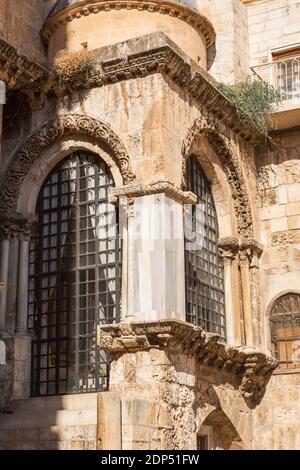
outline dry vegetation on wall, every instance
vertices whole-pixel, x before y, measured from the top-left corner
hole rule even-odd
[[[281,102],[281,96],[274,88],[259,78],[248,77],[244,82],[240,82],[233,85],[229,85],[222,83],[219,84],[219,88],[235,105],[242,119],[248,124],[255,127],[267,138],[269,138],[269,125],[271,121],[271,115]]]
[[[75,80],[79,77],[87,74],[92,71],[93,67],[94,58],[92,53],[86,50],[76,51],[70,51],[63,49],[58,52],[53,62],[53,67],[59,78],[63,82],[70,82]]]

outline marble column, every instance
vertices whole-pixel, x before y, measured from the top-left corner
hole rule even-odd
[[[0,330],[4,330],[6,326],[6,317],[7,295],[8,274],[9,264],[9,247],[10,243],[8,238],[3,238],[0,242],[0,280],[3,284],[3,288],[0,297]]]
[[[253,338],[252,317],[251,313],[250,290],[249,262],[248,256],[245,252],[241,251],[239,256],[240,262],[241,282],[242,292],[243,310],[244,324],[245,342],[247,346],[253,346]]]
[[[234,261],[238,252],[239,244],[238,239],[231,237],[219,239],[218,243],[224,262],[224,282],[225,302],[226,324],[226,329],[227,343],[230,345],[241,345],[241,330],[239,309],[235,299],[234,293],[236,289],[234,282]]]
[[[16,331],[18,333],[22,333],[26,334],[27,330],[28,299],[28,277],[29,255],[29,238],[23,236],[20,240],[19,263],[18,286],[17,314]]]
[[[1,155],[2,139],[2,135],[3,117],[3,108],[5,103],[6,97],[6,89],[5,84],[4,82],[0,80],[0,163],[1,161]]]

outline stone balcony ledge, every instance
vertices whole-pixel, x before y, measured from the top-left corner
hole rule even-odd
[[[155,322],[138,322],[129,324],[124,323],[100,326],[98,334],[98,343],[101,348],[112,354],[112,358],[129,353],[135,353],[139,351],[147,351],[153,348],[164,349],[168,355],[182,354],[193,356],[199,365],[225,371],[234,375],[239,381],[239,389],[242,395],[246,400],[257,401],[263,396],[267,382],[277,366],[277,361],[255,347],[235,346],[226,345],[218,334],[207,333],[200,327],[178,320],[163,320]]]

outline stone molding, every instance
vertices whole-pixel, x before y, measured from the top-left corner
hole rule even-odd
[[[31,234],[33,229],[35,225],[38,221],[38,216],[34,214],[29,214],[25,215],[11,210],[0,210],[0,239],[9,239],[13,238],[26,239],[30,239]]]
[[[252,216],[250,202],[248,195],[247,187],[237,152],[228,138],[221,134],[217,123],[204,117],[197,118],[193,125],[189,130],[182,146],[183,162],[182,174],[184,186],[185,185],[186,175],[186,162],[192,151],[192,147],[198,136],[205,136],[209,141],[218,155],[225,170],[227,178],[232,194],[232,199],[237,221],[238,234],[247,239],[252,239],[254,235],[253,221]]]
[[[185,5],[177,4],[162,0],[146,0],[142,1],[126,0],[121,2],[118,0],[85,0],[80,2],[80,5],[74,4],[60,11],[56,14],[48,19],[42,29],[42,37],[47,43],[51,36],[55,31],[59,25],[68,23],[80,18],[92,14],[104,13],[113,10],[119,10],[124,9],[128,10],[135,9],[141,11],[158,13],[175,17],[189,24],[204,38],[207,48],[211,46],[215,43],[216,35],[213,25],[206,17],[197,12],[192,10]]]
[[[264,393],[266,385],[272,373],[277,366],[277,361],[254,347],[236,346],[229,346],[223,342],[218,334],[207,333],[200,327],[184,322],[176,320],[163,320],[156,322],[106,325],[99,327],[98,342],[100,347],[111,354],[113,359],[119,355],[141,351],[146,351],[153,348],[164,349],[167,354],[184,354],[194,357],[201,366],[209,367],[233,374],[239,381],[239,391],[246,400],[258,401]]]
[[[263,137],[259,130],[241,120],[240,116],[234,104],[218,89],[216,80],[192,60],[171,40],[162,32],[146,34],[136,40],[130,40],[101,48],[95,51],[95,66],[90,72],[80,76],[72,82],[59,81],[57,77],[46,82],[41,82],[25,87],[23,91],[27,94],[33,110],[42,107],[48,94],[53,94],[57,96],[67,95],[82,90],[100,87],[125,80],[133,79],[159,73],[170,80],[186,93],[200,105],[205,107],[206,111],[214,118],[214,122],[224,123],[227,127],[247,141],[256,144],[262,141]]]
[[[126,149],[121,140],[108,124],[86,115],[74,114],[61,115],[45,124],[24,142],[10,163],[6,172],[5,181],[0,191],[1,195],[0,209],[16,209],[19,194],[22,184],[32,165],[41,155],[44,149],[52,143],[57,141],[64,136],[73,134],[78,135],[83,134],[94,138],[103,142],[111,149],[113,157],[120,171],[124,184],[132,182],[135,178],[134,174],[132,170],[130,158]]]
[[[187,192],[183,191],[172,183],[165,181],[158,181],[153,183],[145,184],[141,184],[131,185],[115,188],[113,188],[109,200],[111,203],[116,204],[120,197],[126,197],[130,199],[132,198],[145,196],[155,194],[163,193],[167,196],[181,203],[186,204],[193,204],[197,203],[197,196],[191,192]]]
[[[4,81],[9,92],[23,88],[37,81],[46,80],[49,76],[50,72],[38,65],[30,61],[24,56],[19,54],[16,49],[0,38],[0,80]]]

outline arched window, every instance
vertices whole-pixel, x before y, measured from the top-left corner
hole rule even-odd
[[[29,328],[35,336],[32,346],[32,369],[31,392],[33,396],[89,392],[107,388],[109,363],[106,354],[97,348],[97,325],[119,321],[120,313],[121,267],[121,249],[117,231],[117,215],[114,207],[108,204],[109,193],[114,183],[107,165],[95,155],[81,152],[77,152],[69,156],[56,166],[45,182],[40,192],[36,210],[39,217],[38,227],[31,241],[29,275]]]
[[[223,260],[220,255],[217,242],[219,237],[217,215],[209,182],[196,157],[191,155],[187,163],[187,190],[191,191],[198,196],[198,202],[190,216],[185,216],[185,232],[186,236],[185,245],[186,310],[186,317],[187,321],[201,327],[208,332],[215,332],[225,339],[225,323],[223,277]],[[190,243],[196,236],[197,243]]]
[[[271,331],[273,352],[279,363],[279,368],[290,369],[300,367],[300,294],[292,293],[288,293],[277,299],[272,308],[271,313]]]

